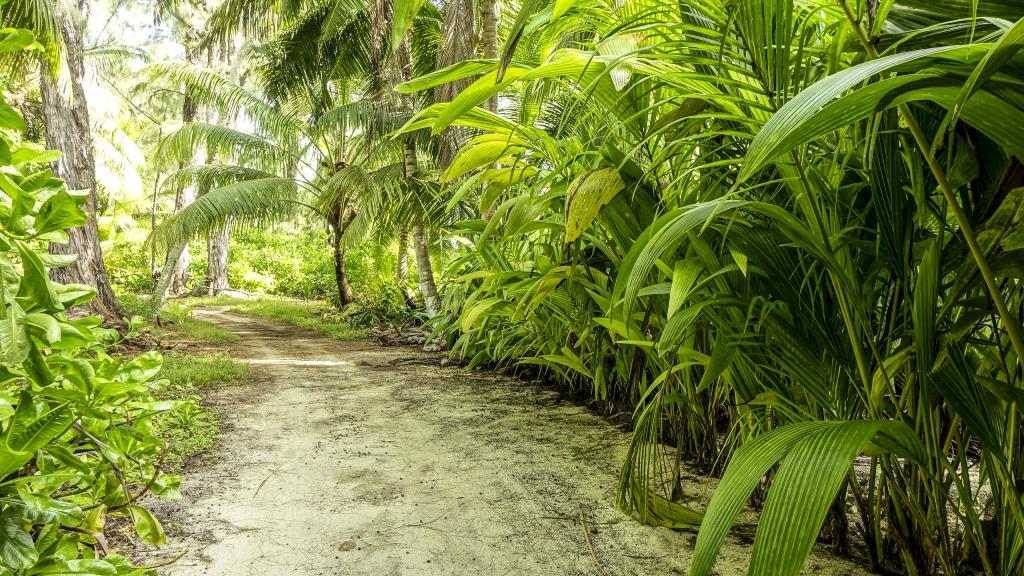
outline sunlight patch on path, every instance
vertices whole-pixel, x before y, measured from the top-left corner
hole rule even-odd
[[[348,361],[318,360],[288,359],[248,359],[242,361],[255,365],[277,365],[300,366],[332,366],[353,365],[353,363]]]

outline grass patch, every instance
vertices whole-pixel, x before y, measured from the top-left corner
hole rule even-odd
[[[181,317],[169,329],[183,338],[191,341],[228,344],[232,344],[240,342],[240,338],[236,335],[207,321],[195,318],[189,314]]]
[[[218,354],[198,356],[194,355],[182,355],[170,353],[165,355],[160,377],[169,379],[172,387],[180,386],[184,389],[192,390],[217,385],[234,385],[247,383],[251,377],[251,369],[249,365],[239,361],[225,354]]]
[[[219,427],[215,417],[207,412],[201,405],[202,389],[214,386],[247,384],[251,377],[250,366],[223,354],[204,356],[171,354],[164,354],[164,363],[159,376],[169,380],[169,384],[158,392],[162,399],[179,401],[183,404],[179,410],[165,413],[156,421],[156,434],[168,444],[168,451],[165,457],[165,467],[170,470],[179,470],[187,458],[208,449],[215,440]]]
[[[321,301],[305,301],[268,297],[244,299],[219,296],[217,297],[191,298],[186,300],[188,307],[205,306],[214,306],[223,307],[226,311],[252,315],[271,319],[283,323],[315,331],[337,340],[356,340],[365,338],[366,334],[364,330],[328,317],[328,314],[336,310],[330,305]]]
[[[240,342],[240,338],[234,334],[217,326],[210,322],[192,316],[194,306],[191,301],[200,299],[183,299],[171,302],[163,307],[160,314],[161,325],[157,326],[148,324],[149,314],[149,297],[145,295],[127,294],[119,294],[119,299],[129,317],[138,317],[146,320],[146,325],[157,331],[173,335],[185,340],[201,343],[226,344],[232,344]]]
[[[161,312],[164,329],[173,333],[180,337],[190,341],[223,344],[232,344],[240,342],[240,338],[236,335],[207,321],[196,318],[192,315],[193,305],[173,303],[165,307]]]

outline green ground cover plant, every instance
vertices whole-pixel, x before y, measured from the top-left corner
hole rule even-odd
[[[216,415],[210,413],[202,404],[203,395],[213,387],[245,385],[251,381],[251,371],[249,365],[234,359],[226,354],[203,355],[170,353],[165,355],[159,376],[168,380],[169,384],[160,391],[159,397],[180,402],[183,407],[157,421],[157,433],[167,444],[166,465],[172,469],[179,469],[189,457],[204,452],[213,445],[219,428]]]
[[[92,287],[54,282],[48,275],[52,269],[70,264],[74,257],[47,255],[46,242],[67,242],[66,229],[85,223],[84,196],[67,190],[62,181],[53,177],[47,164],[60,155],[12,140],[5,131],[25,130],[24,120],[8,104],[0,102],[0,231],[0,489],[0,574],[90,574],[106,576],[152,574],[148,568],[133,566],[127,558],[107,552],[103,530],[112,517],[128,517],[141,541],[158,546],[167,541],[160,523],[139,501],[147,493],[176,498],[181,478],[163,471],[164,442],[154,434],[157,415],[178,409],[177,403],[160,399],[154,394],[168,383],[158,377],[162,361],[158,353],[151,352],[128,358],[107,354],[107,348],[119,340],[118,332],[100,327],[100,318],[75,318],[66,311],[94,297]],[[0,52],[8,53],[33,45],[33,36],[28,30],[0,30]]]
[[[191,298],[185,300],[189,306],[211,306],[221,308],[228,312],[243,313],[270,319],[290,325],[312,330],[338,340],[357,340],[365,337],[365,330],[353,326],[337,315],[336,310],[331,304],[321,301],[306,301],[278,298],[239,298],[224,296],[209,298]]]

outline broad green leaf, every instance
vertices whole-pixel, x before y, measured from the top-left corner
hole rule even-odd
[[[74,418],[74,414],[68,405],[64,404],[55,407],[37,416],[30,412],[21,410],[20,403],[15,415],[15,421],[10,427],[6,436],[6,447],[15,452],[33,452],[39,449],[68,429]]]
[[[42,340],[48,344],[52,344],[58,342],[62,333],[60,324],[54,317],[49,314],[36,312],[33,312],[26,315],[26,323],[30,326],[38,329]]]
[[[772,467],[798,444],[809,436],[827,428],[830,424],[823,422],[803,422],[785,426],[758,436],[745,444],[735,452],[710,501],[698,534],[690,571],[690,576],[708,576],[711,572],[716,558],[730,528],[755,488]]]
[[[146,509],[140,506],[134,505],[128,507],[133,518],[133,524],[136,532],[143,541],[150,545],[161,546],[165,545],[167,541],[166,535],[159,521]]]
[[[432,88],[465,78],[492,71],[497,67],[497,63],[491,60],[464,60],[444,68],[416,78],[398,85],[395,89],[400,93],[412,93]]]
[[[62,305],[54,289],[53,283],[49,279],[44,265],[36,253],[24,242],[19,241],[17,244],[22,263],[23,275],[19,288],[18,297],[26,301],[41,307],[46,311],[59,311],[63,309]]]
[[[23,569],[32,567],[38,561],[38,554],[31,536],[22,526],[22,519],[17,515],[6,509],[0,516],[0,556],[4,564],[16,569]]]
[[[48,198],[42,205],[36,217],[34,226],[36,235],[42,235],[57,230],[72,228],[80,226],[86,222],[87,216],[82,207],[83,198],[70,195],[66,191],[62,190]]]
[[[12,365],[18,365],[28,357],[31,345],[27,331],[26,314],[24,310],[16,300],[10,299],[5,302],[2,294],[0,294],[0,363]]]
[[[0,53],[7,53],[21,50],[31,45],[35,40],[33,33],[29,30],[25,29],[18,29],[6,28],[0,31]]]
[[[609,204],[624,188],[625,184],[616,169],[612,167],[603,167],[591,171],[575,179],[569,186],[566,193],[566,223],[565,242],[570,243],[576,241],[594,222],[603,208]]]
[[[821,111],[822,107],[847,90],[876,75],[901,65],[957,50],[963,50],[961,46],[941,46],[890,55],[847,68],[813,84],[799,93],[780,108],[759,131],[750,145],[737,182],[745,181],[782,153],[787,152],[801,143],[820,135],[822,129],[809,130],[806,125]],[[864,109],[870,105],[869,113],[874,110],[877,103],[877,95],[874,101],[863,99],[857,101],[857,106],[848,108],[850,117],[863,117]]]
[[[391,42],[392,50],[397,50],[398,46],[402,43],[408,31],[425,0],[394,0],[392,7],[392,27]]]
[[[27,127],[20,113],[4,101],[0,99],[0,128],[4,128],[21,132],[25,131]]]
[[[82,513],[81,507],[65,501],[40,494],[34,494],[24,489],[19,489],[18,494],[23,504],[23,517],[37,524],[59,523],[68,526],[75,526],[80,522]]]
[[[755,537],[750,567],[748,572],[749,576],[798,576],[817,538],[829,509],[855,458],[873,438],[883,423],[876,420],[829,423],[821,429],[810,433],[787,453],[771,484]]]

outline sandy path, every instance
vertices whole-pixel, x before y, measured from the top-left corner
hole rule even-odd
[[[628,436],[585,409],[559,400],[554,393],[520,382],[438,367],[437,358],[410,348],[381,348],[368,343],[343,343],[250,317],[206,311],[204,317],[243,337],[232,354],[253,364],[257,381],[251,386],[218,389],[210,396],[224,426],[215,448],[187,473],[182,500],[163,511],[170,516],[172,546],[162,556],[188,547],[186,557],[161,572],[172,575],[348,575],[599,574],[578,518],[582,509],[598,562],[606,575],[686,574],[693,535],[635,524],[613,507],[618,468]],[[722,575],[741,574],[750,548],[732,542],[724,549],[718,571]],[[808,573],[856,574],[846,563],[818,556],[807,563]],[[698,479],[693,478],[691,490],[706,491]]]

